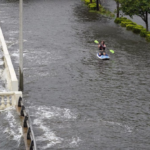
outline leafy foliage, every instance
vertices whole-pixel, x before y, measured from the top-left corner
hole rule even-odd
[[[140,33],[141,38],[142,37],[146,37],[147,36],[147,32],[146,29],[142,29]]]
[[[137,15],[141,17],[146,24],[146,27],[148,31],[148,13],[150,13],[150,0],[118,0],[121,5],[121,9],[125,14],[130,16],[131,18],[133,15]]]
[[[149,43],[150,41],[150,34],[147,34],[146,39]]]
[[[136,25],[136,23],[135,23],[130,20],[124,20],[126,21],[122,21],[121,24],[122,27],[126,27],[128,25]]]
[[[126,29],[128,30],[132,30],[133,29],[135,25],[131,24],[127,24],[129,25],[126,25]]]
[[[137,15],[143,18],[142,19],[146,18],[145,17],[145,13],[143,12],[148,11],[146,12],[150,13],[150,0],[119,0],[119,1],[121,4],[121,8],[122,10],[125,14],[130,16],[131,18],[133,15]]]
[[[86,5],[90,4],[90,0],[85,0],[85,4],[88,4]]]
[[[84,1],[87,6],[88,4],[89,9],[90,8],[89,12],[102,14],[103,15],[111,17],[115,17],[115,15],[109,11],[105,9],[102,5],[99,4],[99,11],[97,11],[97,2],[96,4],[97,0],[92,0],[92,3],[91,0],[82,0]]]
[[[122,22],[123,21],[127,20],[127,18],[123,17],[119,18],[116,18],[114,22],[118,24]]]
[[[96,10],[96,3],[91,3],[87,6],[89,6],[91,10]]]
[[[144,30],[143,26],[139,25],[137,25],[133,27],[132,31],[135,33],[139,34],[140,33],[143,28]]]

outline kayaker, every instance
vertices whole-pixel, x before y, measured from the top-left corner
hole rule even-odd
[[[105,46],[105,41],[101,41],[101,42],[98,46],[100,51],[99,55],[101,55],[105,54],[106,44]]]

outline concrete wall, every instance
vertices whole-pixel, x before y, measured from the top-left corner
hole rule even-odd
[[[15,73],[14,68],[12,64],[10,55],[9,54],[5,40],[1,29],[0,27],[0,44],[1,44],[4,56],[5,69],[6,67],[8,71],[8,75],[6,81],[7,79],[7,83],[9,83],[8,90],[11,91],[18,91],[18,81]]]

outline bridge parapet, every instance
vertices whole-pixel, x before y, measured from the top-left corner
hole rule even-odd
[[[14,92],[0,92],[0,110],[4,110],[4,109],[9,107],[13,107],[17,106],[19,97],[21,96],[22,98],[22,92],[18,91]]]
[[[7,81],[7,87],[8,92],[0,92],[0,110],[3,110],[10,107],[16,107],[18,111],[19,110],[20,110],[19,113],[23,121],[22,125],[23,129],[24,140],[25,144],[26,150],[37,150],[35,136],[34,138],[34,133],[32,128],[32,124],[29,113],[25,108],[24,104],[23,103],[22,98],[23,96],[21,91],[18,91],[18,79],[17,79],[15,71],[12,63],[11,58],[9,54],[5,40],[2,31],[0,27],[0,44],[2,48],[3,51],[4,61],[6,73],[5,77]]]
[[[6,77],[7,83],[7,87],[9,91],[18,91],[18,82],[15,72],[11,59],[10,55],[9,54],[5,40],[1,29],[0,27],[0,42],[3,52],[4,60],[5,68],[7,69],[8,75]]]

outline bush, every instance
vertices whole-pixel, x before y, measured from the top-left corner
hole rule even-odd
[[[126,27],[128,25],[134,25],[135,26],[137,24],[131,21],[122,21],[121,24],[122,27]]]
[[[132,21],[128,19],[124,19],[123,21],[128,22],[132,22]]]
[[[127,20],[127,18],[125,17],[121,17],[122,20]]]
[[[106,13],[106,11],[102,6],[100,9],[101,14],[102,13]]]
[[[91,3],[87,6],[89,6],[91,10],[96,10],[97,4],[95,3]],[[101,7],[100,3],[99,6],[100,7]]]
[[[132,21],[124,17],[119,17],[121,18],[116,18],[114,22],[119,24],[120,23],[123,21],[124,22],[132,22]]]
[[[88,4],[86,5],[90,4],[90,0],[85,0],[85,4]]]
[[[133,27],[132,31],[135,33],[139,34],[143,28],[143,26],[139,25],[137,25]]]
[[[128,30],[132,30],[135,25],[133,24],[129,24],[127,25],[126,26],[127,31]]]
[[[147,34],[146,37],[146,39],[149,43],[150,41],[150,34]]]
[[[113,21],[118,24],[121,23],[122,19],[121,21],[121,18],[117,18]]]
[[[122,21],[121,24],[122,27],[126,27],[126,26],[128,23],[129,22]]]
[[[126,18],[122,18],[124,17],[120,18],[117,18],[113,21],[118,24],[122,22],[122,21],[128,19]]]
[[[141,38],[142,37],[146,37],[147,33],[146,29],[142,29],[140,33]]]
[[[87,6],[89,6],[91,10],[96,10],[96,3],[91,3]]]

